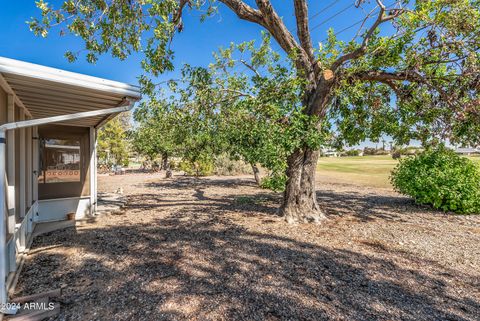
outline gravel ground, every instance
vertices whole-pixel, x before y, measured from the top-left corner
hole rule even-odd
[[[287,225],[276,213],[280,196],[255,187],[250,177],[215,177],[198,179],[182,176],[167,180],[160,174],[130,174],[122,176],[101,176],[99,180],[100,191],[113,192],[122,186],[129,203],[123,212],[104,217],[95,223],[50,233],[37,238],[20,277],[16,295],[30,294],[63,286],[66,290],[61,298],[62,310],[59,320],[480,320],[480,216],[461,216],[447,215],[414,205],[411,201],[389,190],[337,184],[318,177],[319,200],[329,218],[320,225]]]

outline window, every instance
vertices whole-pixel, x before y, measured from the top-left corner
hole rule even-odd
[[[80,144],[80,140],[70,139],[72,140],[43,138],[40,142],[40,163],[41,172],[39,178],[39,183],[50,183],[73,182],[80,182],[81,178],[81,173]]]

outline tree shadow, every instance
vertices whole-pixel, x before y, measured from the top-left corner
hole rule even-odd
[[[317,200],[328,216],[333,216],[352,215],[364,221],[374,220],[379,218],[389,220],[401,220],[404,215],[411,215],[416,212],[422,211],[424,212],[430,208],[418,205],[410,198],[401,196],[360,193],[355,191],[318,190],[317,193]]]
[[[157,188],[180,189],[192,189],[192,187],[197,187],[197,186],[205,188],[215,187],[226,188],[234,188],[240,185],[242,186],[257,187],[256,183],[254,182],[253,178],[239,177],[223,177],[220,179],[217,177],[201,177],[185,175],[176,175],[171,179],[166,179],[155,182],[151,182],[142,184],[144,186],[150,188]]]
[[[163,180],[158,183],[148,183],[151,193],[129,195],[124,215],[111,225],[56,231],[36,238],[17,287],[17,295],[35,293],[63,286],[61,320],[344,320],[477,320],[480,313],[480,284],[477,271],[466,273],[420,257],[415,253],[397,250],[384,243],[361,241],[359,247],[342,248],[328,245],[328,241],[318,244],[300,241],[295,233],[289,234],[287,228],[275,231],[259,228],[254,229],[240,222],[239,218],[247,219],[254,216],[265,222],[279,222],[275,217],[281,195],[252,189],[238,194],[234,188],[239,182],[232,179],[212,180],[186,177],[179,180]],[[404,198],[392,196],[376,196],[371,194],[326,190],[318,193],[319,201],[329,216],[352,215],[367,221],[374,219],[398,220],[407,214],[401,205],[413,210],[417,207]],[[210,193],[207,188],[233,189],[225,195]],[[148,210],[154,210],[155,216],[136,220]],[[166,189],[166,193],[152,191],[160,188]],[[288,228],[303,229],[302,225]],[[182,188],[184,195],[175,192]]]
[[[270,215],[277,215],[278,209],[281,203],[282,194],[265,190],[260,193],[252,178],[237,178],[213,179],[189,176],[181,176],[171,180],[163,180],[158,182],[144,184],[146,188],[172,190],[194,190],[194,200],[189,201],[199,206],[229,210],[242,210],[251,214],[256,213]],[[410,198],[399,195],[381,195],[358,191],[358,187],[345,190],[321,189],[317,191],[317,199],[321,208],[329,217],[334,218],[345,215],[351,215],[363,221],[379,219],[402,221],[404,216],[413,215],[421,211],[427,211],[444,215],[443,212],[436,211],[426,206],[418,205]],[[234,190],[239,186],[255,189],[254,194],[246,194],[240,193],[235,196],[217,197],[206,196],[205,191],[212,188],[230,189]],[[155,199],[157,204],[165,203],[159,206],[164,206],[177,202],[177,199],[168,199],[159,194],[152,194],[147,197]],[[131,199],[131,204],[136,204],[140,207],[148,207],[141,201],[142,195]],[[177,205],[188,205],[179,201]],[[150,203],[153,207],[158,205]]]
[[[249,230],[225,216],[199,209],[196,213],[179,210],[147,224],[142,223],[76,230],[72,229],[47,234],[35,240],[34,248],[46,245],[62,245],[64,252],[41,251],[29,260],[20,278],[17,292],[24,294],[68,285],[61,299],[63,304],[61,319],[110,320],[372,320],[476,320],[480,314],[478,278],[418,258],[408,253],[400,253],[384,247],[369,254],[308,243],[291,238]],[[68,249],[76,249],[81,256],[68,255]],[[401,266],[397,263],[400,259],[407,262]]]

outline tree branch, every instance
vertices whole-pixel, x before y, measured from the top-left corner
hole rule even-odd
[[[237,15],[240,19],[255,23],[265,28],[271,34],[281,47],[287,54],[295,53],[298,57],[296,63],[298,69],[305,72],[307,76],[311,74],[314,66],[313,55],[313,47],[312,47],[308,27],[308,18],[300,24],[305,24],[301,32],[302,36],[301,38],[306,47],[312,50],[306,50],[303,46],[299,45],[276,12],[271,4],[269,0],[256,0],[258,9],[253,8],[242,0],[217,0],[224,4]],[[182,11],[186,4],[190,3],[191,0],[179,0],[179,8],[173,19],[174,23],[179,24],[181,20]],[[306,15],[306,4],[304,3],[305,11],[301,16]],[[295,0],[300,3],[306,0]],[[309,46],[306,44],[310,42]]]
[[[384,71],[368,71],[356,73],[352,76],[354,79],[366,81],[377,81],[386,84],[392,88],[398,94],[398,88],[394,82],[401,81],[406,81],[425,85],[431,89],[437,91],[446,103],[451,106],[455,106],[455,102],[452,102],[451,98],[443,89],[436,86],[431,83],[428,78],[415,71],[386,72]]]
[[[262,26],[267,29],[287,54],[295,53],[297,56],[296,65],[298,70],[305,72],[305,76],[308,78],[313,68],[313,64],[310,60],[307,53],[302,46],[299,45],[278,14],[277,14],[269,0],[256,0],[257,5],[263,17],[263,21]]]
[[[306,0],[294,0],[294,4],[296,20],[297,28],[297,33],[300,43],[302,47],[306,53],[311,63],[314,64],[313,47],[310,35],[308,13],[308,8]]]
[[[360,57],[365,54],[368,44],[375,31],[381,24],[394,19],[400,15],[404,11],[400,10],[394,10],[392,14],[388,15],[385,15],[386,7],[381,0],[376,0],[379,7],[380,7],[380,11],[375,22],[373,24],[368,30],[359,48],[338,58],[332,65],[331,69],[335,72],[342,64],[350,60],[356,59]]]
[[[261,12],[258,10],[253,8],[240,0],[219,0],[223,3],[228,7],[234,12],[235,12],[240,19],[245,20],[259,24],[263,26],[263,18]]]
[[[246,61],[243,59],[238,60],[246,67],[252,71],[253,72],[254,72],[257,77],[261,77],[260,73],[250,64]]]
[[[184,8],[186,4],[188,4],[190,0],[179,0],[179,7],[173,18],[173,21],[175,25],[178,25],[180,23],[183,11]]]

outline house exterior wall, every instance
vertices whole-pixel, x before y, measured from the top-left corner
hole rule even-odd
[[[6,273],[5,283],[7,288],[13,284],[14,280],[14,276],[24,252],[32,236],[34,216],[37,211],[37,207],[36,198],[34,198],[34,188],[32,176],[34,164],[32,137],[35,128],[31,128],[7,132],[6,143],[6,153],[5,161],[7,169],[6,175],[7,195],[0,195],[6,198],[6,214],[4,218],[6,224],[5,256],[2,260]],[[14,121],[19,121],[29,119],[24,109],[14,103],[14,97],[8,94],[4,89],[0,87],[0,125]],[[2,183],[5,178],[1,177]]]
[[[5,164],[7,169],[6,174],[7,195],[0,195],[0,197],[5,197],[7,201],[6,215],[0,219],[4,219],[6,228],[5,249],[5,257],[0,258],[6,273],[5,285],[7,291],[12,289],[16,282],[17,272],[25,256],[24,252],[27,250],[32,239],[35,224],[46,222],[65,220],[68,213],[75,213],[75,219],[81,219],[93,212],[96,199],[91,191],[95,188],[92,183],[96,174],[96,168],[91,168],[95,161],[91,160],[95,153],[95,136],[96,130],[90,127],[80,127],[49,125],[41,127],[33,127],[7,131]],[[79,138],[81,143],[81,160],[82,168],[80,181],[76,183],[37,184],[40,173],[40,137],[49,136],[67,139],[74,137]],[[13,96],[0,87],[0,125],[7,123],[21,121],[30,119],[23,108],[16,104]]]
[[[0,214],[0,306],[8,302],[7,291],[14,287],[19,269],[34,234],[35,224],[40,222],[62,220],[67,213],[74,212],[79,219],[95,211],[96,201],[96,128],[102,125],[114,115],[131,109],[134,103],[142,98],[139,87],[121,83],[0,57]],[[38,180],[40,173],[40,146],[38,126],[55,123],[70,126],[82,126],[86,138],[82,140],[85,169],[82,173],[82,179],[73,190],[63,189],[67,185],[58,185],[55,189],[39,191]],[[60,149],[66,150],[67,144],[60,144]],[[48,224],[57,227],[63,224]],[[69,180],[57,180],[56,182],[66,182]],[[62,170],[70,168],[66,165]]]

